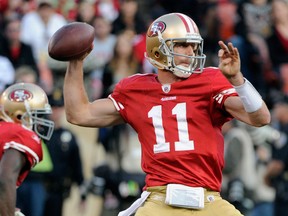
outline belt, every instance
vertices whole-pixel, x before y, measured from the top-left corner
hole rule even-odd
[[[166,194],[166,186],[155,186],[153,187],[147,187],[147,191],[152,193],[149,195],[149,199],[165,202]],[[210,201],[210,202],[215,200],[215,197],[220,197],[220,193],[218,191],[214,191],[210,189],[204,188],[204,197],[208,200],[206,201]]]

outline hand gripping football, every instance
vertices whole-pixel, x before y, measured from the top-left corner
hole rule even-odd
[[[64,26],[57,30],[49,40],[48,49],[49,56],[54,59],[60,61],[68,61],[82,57],[83,55],[91,49],[93,45],[94,35],[94,31],[95,31],[94,27],[86,23],[82,22],[73,22]]]

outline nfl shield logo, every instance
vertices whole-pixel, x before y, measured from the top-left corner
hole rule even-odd
[[[163,92],[168,93],[170,91],[171,87],[169,84],[164,84],[166,85],[162,85],[162,88]]]

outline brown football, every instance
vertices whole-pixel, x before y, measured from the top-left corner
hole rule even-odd
[[[50,57],[56,60],[63,61],[68,61],[79,58],[85,54],[92,46],[94,38],[94,31],[95,31],[94,27],[86,23],[82,22],[72,22],[62,27],[55,32],[49,41],[48,48],[48,52]]]

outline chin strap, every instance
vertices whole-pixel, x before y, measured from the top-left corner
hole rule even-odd
[[[171,68],[170,71],[178,77],[182,78],[186,78],[190,77],[192,73],[189,73],[176,68]]]

